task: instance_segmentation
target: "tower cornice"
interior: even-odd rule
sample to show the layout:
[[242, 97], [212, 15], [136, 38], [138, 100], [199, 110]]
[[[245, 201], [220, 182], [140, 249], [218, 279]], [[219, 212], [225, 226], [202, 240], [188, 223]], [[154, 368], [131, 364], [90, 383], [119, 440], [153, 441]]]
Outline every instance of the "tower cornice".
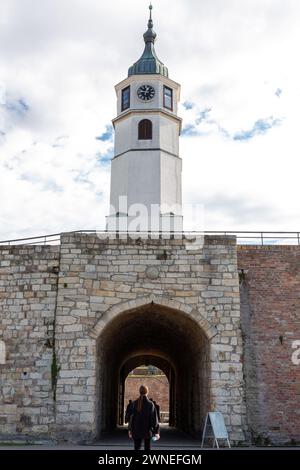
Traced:
[[179, 127], [179, 135], [180, 135], [182, 127], [182, 118], [181, 118], [174, 114], [163, 109], [159, 108], [155, 109], [130, 109], [124, 112], [112, 120], [112, 123], [114, 127], [116, 123], [128, 118], [129, 116], [136, 115], [144, 115], [142, 114], [148, 115], [152, 114], [161, 115], [167, 117], [171, 119], [177, 123]]

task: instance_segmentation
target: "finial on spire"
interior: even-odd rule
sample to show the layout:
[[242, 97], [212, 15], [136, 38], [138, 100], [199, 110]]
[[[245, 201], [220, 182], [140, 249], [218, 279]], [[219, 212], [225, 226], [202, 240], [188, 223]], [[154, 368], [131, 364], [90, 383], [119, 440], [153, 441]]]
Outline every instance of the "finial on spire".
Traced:
[[150, 15], [148, 23], [148, 27], [149, 29], [153, 28], [152, 13], [153, 6], [152, 5], [151, 0], [150, 2], [149, 8], [150, 14]]
[[146, 44], [152, 43], [154, 44], [156, 38], [156, 34], [153, 30], [152, 11], [153, 7], [151, 1], [149, 7], [150, 14], [148, 22], [148, 29], [144, 35], [144, 39]]
[[151, 0], [150, 2], [149, 8], [150, 12], [150, 20], [152, 20], [152, 10], [153, 8]]

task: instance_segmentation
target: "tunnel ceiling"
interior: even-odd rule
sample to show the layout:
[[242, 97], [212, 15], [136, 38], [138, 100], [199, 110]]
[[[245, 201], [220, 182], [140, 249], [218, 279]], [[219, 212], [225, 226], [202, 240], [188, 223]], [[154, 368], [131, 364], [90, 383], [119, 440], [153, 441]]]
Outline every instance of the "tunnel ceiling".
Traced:
[[203, 333], [197, 323], [185, 314], [172, 309], [154, 304], [151, 304], [123, 313], [109, 323], [109, 325], [104, 329], [99, 341], [98, 347], [101, 352], [109, 355], [111, 361], [113, 356], [114, 362], [120, 366], [127, 360], [134, 356], [146, 354], [165, 358], [173, 364], [180, 362], [188, 356], [195, 354], [200, 353], [207, 341]]

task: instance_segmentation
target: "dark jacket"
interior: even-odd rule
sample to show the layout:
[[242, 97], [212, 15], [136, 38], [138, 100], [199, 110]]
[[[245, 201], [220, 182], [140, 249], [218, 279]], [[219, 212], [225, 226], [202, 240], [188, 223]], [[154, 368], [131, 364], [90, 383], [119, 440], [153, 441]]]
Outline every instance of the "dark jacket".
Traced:
[[157, 434], [159, 430], [159, 424], [156, 410], [154, 405], [145, 395], [143, 398], [142, 408], [140, 413], [138, 413], [137, 408], [138, 400], [135, 401], [132, 408], [132, 413], [129, 424], [129, 430], [131, 431], [133, 439], [144, 439], [150, 438], [153, 434]]
[[133, 402], [129, 402], [131, 403], [128, 403], [126, 410], [125, 417], [125, 423], [128, 423], [130, 419], [130, 417], [132, 413], [134, 403]]

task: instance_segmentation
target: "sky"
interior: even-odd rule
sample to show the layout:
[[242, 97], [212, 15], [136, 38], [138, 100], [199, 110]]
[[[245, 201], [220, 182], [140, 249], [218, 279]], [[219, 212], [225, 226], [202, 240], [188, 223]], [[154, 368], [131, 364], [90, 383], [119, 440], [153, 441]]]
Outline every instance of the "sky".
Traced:
[[[180, 140], [180, 152], [183, 162], [183, 205], [195, 204], [203, 206], [204, 230], [300, 231], [299, 139], [300, 75], [299, 55], [300, 33], [300, 0], [153, 0], [154, 28], [157, 34], [156, 49], [158, 56], [168, 67], [170, 77], [182, 85], [179, 113], [183, 120], [183, 128]], [[113, 155], [113, 132], [111, 121], [116, 115], [115, 84], [126, 78], [128, 69], [142, 54], [148, 15], [148, 0], [41, 0], [1, 0], [0, 11], [0, 240], [75, 230], [103, 229], [109, 208], [110, 162]], [[192, 223], [187, 214], [184, 227], [189, 231]]]

